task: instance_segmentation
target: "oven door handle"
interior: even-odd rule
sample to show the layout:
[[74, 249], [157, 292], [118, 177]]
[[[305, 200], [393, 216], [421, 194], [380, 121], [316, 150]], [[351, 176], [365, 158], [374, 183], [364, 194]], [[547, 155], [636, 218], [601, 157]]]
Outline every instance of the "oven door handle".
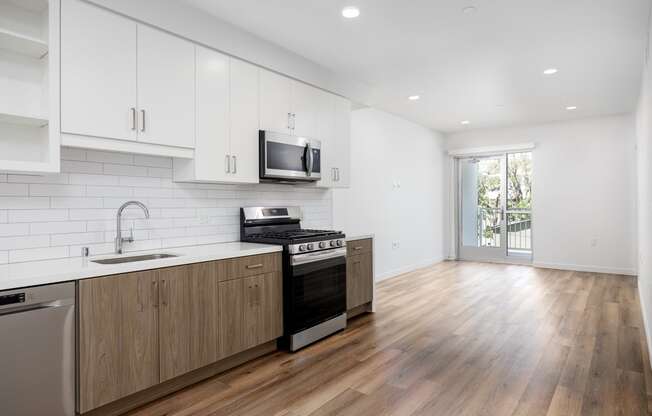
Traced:
[[299, 265], [317, 262], [320, 261], [340, 257], [346, 257], [346, 248], [342, 247], [337, 249], [327, 250], [302, 254], [293, 255], [291, 261], [292, 266]]

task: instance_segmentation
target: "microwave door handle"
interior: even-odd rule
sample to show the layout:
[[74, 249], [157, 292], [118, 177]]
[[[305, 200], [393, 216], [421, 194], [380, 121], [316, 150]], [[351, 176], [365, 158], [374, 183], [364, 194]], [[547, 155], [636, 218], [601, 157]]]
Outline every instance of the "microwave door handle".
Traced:
[[306, 154], [307, 172], [307, 176], [311, 176], [312, 175], [313, 167], [313, 162], [312, 147], [310, 143], [307, 143], [306, 148]]

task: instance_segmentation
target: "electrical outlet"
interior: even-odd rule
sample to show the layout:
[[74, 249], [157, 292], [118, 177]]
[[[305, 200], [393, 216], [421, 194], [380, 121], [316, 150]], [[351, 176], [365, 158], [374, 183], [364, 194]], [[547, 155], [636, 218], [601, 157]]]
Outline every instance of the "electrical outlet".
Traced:
[[392, 244], [392, 249], [394, 249], [395, 250], [400, 248], [400, 242], [398, 241], [393, 241]]
[[598, 240], [599, 239], [595, 238], [591, 240], [591, 247], [596, 247], [598, 244]]

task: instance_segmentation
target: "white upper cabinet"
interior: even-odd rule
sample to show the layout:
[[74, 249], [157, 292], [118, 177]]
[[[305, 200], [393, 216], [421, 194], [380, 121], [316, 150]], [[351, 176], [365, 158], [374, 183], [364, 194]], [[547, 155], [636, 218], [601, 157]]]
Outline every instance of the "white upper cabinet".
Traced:
[[194, 117], [195, 83], [195, 46], [191, 43], [160, 31], [143, 25], [138, 25], [138, 74], [137, 79], [138, 85], [139, 133], [139, 141], [164, 145], [186, 147], [194, 147], [195, 137], [194, 131], [195, 123]]
[[137, 47], [136, 43], [137, 23], [78, 0], [62, 0], [61, 24], [61, 131], [68, 133], [117, 139], [136, 140], [137, 134], [135, 115], [137, 104]]
[[231, 175], [230, 182], [247, 183], [259, 183], [259, 161], [258, 157], [259, 147], [259, 132], [258, 128], [259, 122], [258, 106], [259, 94], [259, 72], [258, 68], [248, 63], [235, 59], [231, 59], [230, 72], [230, 153], [232, 158]]
[[260, 130], [268, 130], [282, 133], [291, 134], [292, 130], [292, 80], [281, 75], [265, 70], [259, 69], [260, 84], [259, 96], [260, 120]]
[[332, 187], [340, 187], [344, 188], [350, 186], [350, 156], [351, 152], [350, 148], [351, 126], [351, 104], [349, 100], [338, 96], [334, 96], [334, 132], [332, 137], [334, 142], [332, 146], [334, 150], [331, 160], [331, 166], [335, 169]]
[[63, 0], [61, 37], [62, 57], [61, 69], [62, 91], [61, 104], [62, 144], [104, 150], [186, 157], [192, 157], [195, 137], [194, 127], [195, 71], [194, 44], [79, 0]]
[[195, 159], [174, 159], [174, 177], [176, 181], [237, 183], [259, 183], [258, 162], [258, 68], [252, 65], [197, 45], [196, 50], [196, 87], [197, 91], [196, 106], [196, 138]]
[[196, 117], [195, 121], [196, 137], [196, 150], [194, 159], [174, 159], [174, 174], [175, 180], [184, 181], [226, 181], [229, 171], [229, 58], [224, 55], [200, 46], [196, 46]]
[[308, 85], [293, 80], [292, 85], [292, 116], [291, 120], [292, 134], [295, 135], [318, 139], [323, 141], [323, 137], [319, 137], [319, 116], [322, 105], [323, 98], [326, 93]]

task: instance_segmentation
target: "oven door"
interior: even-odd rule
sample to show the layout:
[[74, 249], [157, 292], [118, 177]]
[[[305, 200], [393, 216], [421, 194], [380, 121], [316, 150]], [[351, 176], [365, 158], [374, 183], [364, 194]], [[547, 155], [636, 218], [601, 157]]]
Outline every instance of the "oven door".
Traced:
[[291, 256], [288, 278], [289, 312], [286, 316], [286, 333], [293, 334], [340, 315], [346, 311], [346, 247], [319, 252], [300, 254]]
[[260, 179], [266, 179], [316, 181], [321, 179], [321, 142], [318, 140], [261, 130], [259, 135], [260, 155]]

